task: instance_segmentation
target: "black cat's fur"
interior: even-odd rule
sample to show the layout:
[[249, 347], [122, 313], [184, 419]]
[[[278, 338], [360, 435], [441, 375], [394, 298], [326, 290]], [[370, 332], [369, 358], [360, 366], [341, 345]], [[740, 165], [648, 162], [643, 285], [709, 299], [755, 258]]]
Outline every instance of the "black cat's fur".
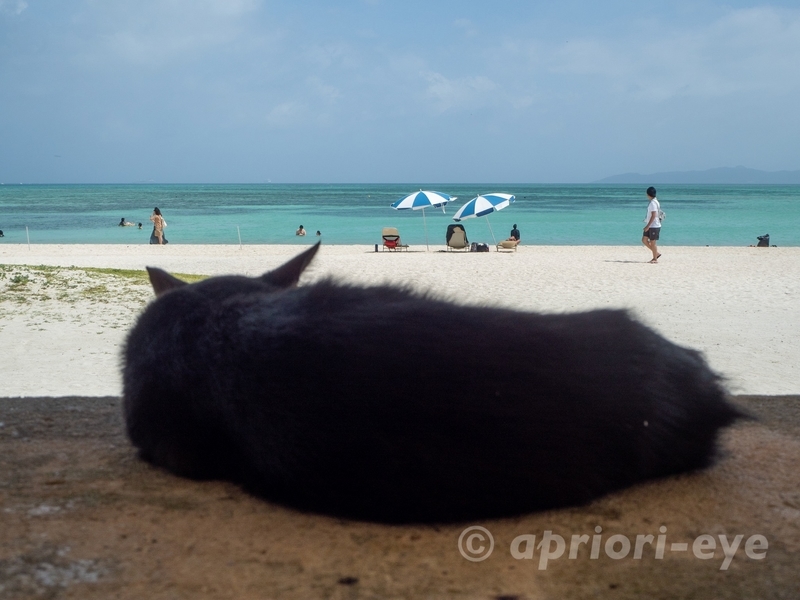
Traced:
[[327, 281], [295, 288], [295, 284], [317, 250], [318, 244], [278, 269], [258, 278], [224, 276], [188, 285], [157, 269], [148, 269], [158, 296], [130, 332], [124, 352], [124, 408], [128, 434], [144, 459], [180, 475], [201, 479], [219, 478], [237, 482], [262, 497], [305, 510], [381, 522], [451, 522], [512, 515], [581, 503], [644, 480], [705, 467], [712, 462], [718, 430], [743, 416], [728, 403], [720, 381], [697, 352], [677, 346], [617, 309], [549, 316], [503, 309], [458, 305], [395, 287], [359, 287]]

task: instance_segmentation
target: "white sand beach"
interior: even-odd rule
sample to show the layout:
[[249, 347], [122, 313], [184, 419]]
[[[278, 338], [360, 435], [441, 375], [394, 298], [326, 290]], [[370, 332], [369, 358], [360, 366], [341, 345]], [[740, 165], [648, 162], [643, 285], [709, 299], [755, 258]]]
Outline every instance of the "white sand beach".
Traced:
[[[521, 247], [517, 253], [447, 254], [443, 252], [374, 253], [369, 247], [323, 247], [301, 285], [329, 275], [367, 284], [388, 281], [430, 290], [459, 302], [503, 305], [523, 310], [568, 311], [624, 306], [673, 341], [700, 349], [729, 382], [734, 401], [758, 420], [740, 422], [720, 435], [721, 459], [710, 469], [640, 484], [580, 506], [476, 523], [492, 536], [489, 560], [473, 563], [459, 546], [466, 525], [392, 526], [343, 520], [297, 511], [249, 496], [232, 483], [185, 480], [139, 461], [126, 437], [120, 399], [120, 394], [119, 354], [124, 335], [152, 294], [141, 268], [154, 264], [178, 273], [259, 273], [277, 266], [302, 248], [245, 246], [0, 246], [0, 551], [0, 596], [27, 598], [349, 598], [615, 598], [795, 598], [797, 554], [800, 550], [800, 498], [797, 481], [800, 470], [800, 302], [800, 248], [665, 248], [661, 264], [649, 265], [644, 247]], [[509, 549], [520, 534], [541, 536], [552, 531], [567, 540], [601, 531], [605, 541], [668, 532], [668, 552], [660, 559], [649, 546], [644, 558], [589, 555], [588, 547], [541, 567], [541, 559], [519, 560]], [[747, 553], [747, 544], [756, 534], [770, 546], [759, 558]], [[700, 556], [694, 546], [701, 538], [713, 540], [717, 548]], [[121, 274], [84, 268], [136, 269]], [[730, 553], [722, 548], [723, 540], [740, 544]]]
[[[513, 253], [457, 253], [419, 247], [407, 252], [374, 252], [373, 246], [323, 246], [300, 285], [328, 276], [368, 284], [387, 282], [408, 285], [465, 303], [501, 305], [521, 310], [552, 312], [581, 311], [596, 308], [625, 308], [674, 342], [701, 350], [715, 370], [726, 376], [731, 393], [775, 395], [800, 393], [800, 248], [664, 247], [660, 264], [647, 264], [648, 251], [640, 246], [523, 246]], [[31, 245], [0, 245], [0, 265], [6, 266], [0, 277], [0, 396], [120, 395], [119, 354], [126, 332], [152, 294], [145, 283], [107, 276], [98, 284], [79, 270], [63, 271], [60, 292], [23, 266], [87, 267], [142, 270], [147, 264], [178, 273], [212, 275], [227, 273], [256, 275], [275, 267], [302, 250], [304, 246], [221, 246]]]

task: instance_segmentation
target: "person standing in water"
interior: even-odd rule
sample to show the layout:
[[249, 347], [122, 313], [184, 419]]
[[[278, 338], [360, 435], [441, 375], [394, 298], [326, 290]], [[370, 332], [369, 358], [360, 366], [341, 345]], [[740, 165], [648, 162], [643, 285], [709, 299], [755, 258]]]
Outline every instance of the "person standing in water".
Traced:
[[166, 223], [159, 208], [155, 206], [153, 213], [150, 218], [154, 225], [150, 243], [161, 245], [168, 243], [164, 235], [163, 231], [167, 224]]
[[661, 222], [660, 217], [660, 204], [656, 196], [656, 189], [651, 186], [646, 191], [649, 201], [642, 240], [643, 245], [649, 249], [652, 254], [652, 258], [649, 262], [655, 265], [661, 255], [658, 251], [657, 243], [659, 239], [660, 235]]

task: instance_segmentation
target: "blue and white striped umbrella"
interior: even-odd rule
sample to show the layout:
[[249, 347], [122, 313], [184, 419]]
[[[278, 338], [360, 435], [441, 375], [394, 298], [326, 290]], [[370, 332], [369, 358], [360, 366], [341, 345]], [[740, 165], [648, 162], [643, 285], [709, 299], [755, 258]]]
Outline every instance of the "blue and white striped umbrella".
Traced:
[[515, 196], [511, 194], [501, 193], [492, 193], [477, 196], [468, 202], [457, 211], [453, 218], [457, 222], [465, 219], [484, 216], [487, 217], [487, 224], [489, 227], [492, 238], [496, 246], [496, 241], [487, 216], [493, 212], [501, 210], [515, 202]]
[[447, 203], [456, 199], [457, 197], [452, 197], [443, 193], [432, 191], [421, 191], [410, 194], [391, 204], [391, 208], [398, 210], [423, 210], [423, 222], [425, 230], [426, 240], [426, 246], [429, 250], [427, 228], [424, 209], [436, 207], [444, 207]]
[[432, 191], [421, 191], [410, 194], [391, 204], [391, 207], [397, 210], [418, 210], [427, 208], [443, 206], [455, 198], [443, 193]]
[[485, 216], [493, 212], [501, 210], [515, 202], [515, 196], [510, 194], [500, 193], [492, 193], [478, 196], [467, 203], [459, 209], [453, 218], [458, 221], [469, 218]]

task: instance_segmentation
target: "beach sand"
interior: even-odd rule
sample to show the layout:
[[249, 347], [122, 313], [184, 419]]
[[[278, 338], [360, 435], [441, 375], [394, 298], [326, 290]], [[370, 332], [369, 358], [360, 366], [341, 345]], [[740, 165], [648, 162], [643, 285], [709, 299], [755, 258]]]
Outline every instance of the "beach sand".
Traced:
[[[522, 310], [557, 312], [624, 307], [670, 340], [702, 351], [713, 368], [726, 377], [733, 394], [800, 394], [800, 248], [665, 247], [660, 264], [650, 265], [645, 247], [565, 246], [522, 246], [514, 253], [374, 252], [372, 246], [323, 246], [301, 283], [329, 276], [367, 284], [386, 282], [408, 285], [465, 303], [501, 305]], [[14, 270], [0, 280], [0, 378], [3, 396], [60, 395], [101, 396], [120, 394], [119, 353], [126, 332], [151, 294], [145, 279], [137, 284], [101, 283], [118, 291], [110, 296], [83, 293], [93, 289], [91, 281], [65, 288], [62, 299], [39, 285], [32, 301], [17, 302], [8, 290]], [[0, 265], [35, 265], [96, 267], [143, 270], [145, 265], [159, 266], [173, 272], [211, 275], [229, 273], [256, 275], [275, 267], [301, 250], [303, 246], [207, 246], [31, 245], [0, 245]]]
[[[181, 274], [257, 273], [276, 267], [301, 249], [297, 247], [219, 246], [2, 246], [0, 253], [0, 395], [0, 461], [0, 598], [483, 598], [666, 598], [796, 598], [800, 526], [800, 301], [800, 248], [664, 248], [661, 264], [649, 265], [644, 247], [521, 247], [517, 253], [457, 254], [440, 252], [374, 253], [371, 247], [324, 247], [301, 285], [329, 275], [363, 283], [393, 282], [428, 290], [460, 302], [559, 312], [605, 307], [625, 307], [674, 342], [700, 349], [738, 395], [732, 399], [759, 420], [741, 422], [721, 435], [721, 458], [711, 469], [639, 485], [581, 507], [463, 525], [391, 527], [304, 514], [250, 497], [231, 483], [186, 481], [140, 462], [124, 434], [119, 398], [118, 351], [126, 331], [152, 294], [142, 276], [72, 269], [68, 266], [140, 270], [149, 264]], [[570, 542], [573, 535], [595, 536], [602, 527], [599, 557], [592, 560], [587, 544], [570, 560], [569, 550], [540, 570], [540, 549], [531, 560], [513, 558], [509, 547], [518, 535], [535, 535], [537, 545], [548, 530]], [[467, 561], [459, 551], [459, 538], [466, 525], [479, 525], [491, 532], [496, 546], [483, 562]], [[646, 545], [641, 559], [610, 557], [622, 545], [606, 546], [611, 535], [625, 536], [632, 545], [638, 535], [667, 535], [663, 559]], [[702, 535], [713, 536], [717, 547], [704, 560], [692, 545]], [[726, 567], [721, 535], [728, 544], [740, 535], [739, 547]], [[760, 534], [769, 542], [766, 552], [745, 544]], [[59, 268], [37, 269], [23, 265], [49, 265]]]

